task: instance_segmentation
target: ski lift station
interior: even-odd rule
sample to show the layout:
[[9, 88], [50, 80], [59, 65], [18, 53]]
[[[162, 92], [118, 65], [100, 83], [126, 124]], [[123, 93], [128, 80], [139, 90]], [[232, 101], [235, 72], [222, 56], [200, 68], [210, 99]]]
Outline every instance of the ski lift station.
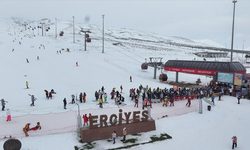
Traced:
[[[246, 74], [246, 70], [244, 66], [241, 63], [237, 62], [227, 62], [207, 61], [198, 61], [178, 60], [169, 60], [163, 65], [161, 61], [162, 58], [150, 58], [150, 62], [146, 62], [141, 65], [141, 69], [143, 70], [147, 70], [148, 66], [154, 67], [154, 79], [156, 79], [156, 69], [162, 69], [162, 68], [166, 71], [171, 71], [176, 72], [176, 82], [178, 82], [178, 74], [179, 72], [184, 73], [197, 74], [201, 75], [216, 76], [217, 71], [218, 72], [231, 73]], [[167, 74], [162, 73], [159, 77], [160, 81], [167, 81], [167, 78], [168, 80]]]

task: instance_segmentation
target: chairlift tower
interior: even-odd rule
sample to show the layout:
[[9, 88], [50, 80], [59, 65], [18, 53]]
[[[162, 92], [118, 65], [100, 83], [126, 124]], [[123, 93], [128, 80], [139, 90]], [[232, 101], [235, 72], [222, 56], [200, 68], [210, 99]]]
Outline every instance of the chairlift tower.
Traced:
[[86, 37], [87, 34], [86, 33], [92, 33], [88, 30], [84, 30], [82, 27], [80, 31], [81, 32], [85, 33], [84, 37], [85, 46], [84, 50], [85, 49], [86, 52], [86, 38], [90, 38], [89, 37], [89, 34], [88, 37]]
[[154, 79], [156, 79], [156, 75], [157, 69], [159, 70], [163, 68], [162, 58], [163, 59], [162, 57], [149, 57], [149, 62], [147, 64], [148, 66], [153, 67], [154, 67]]

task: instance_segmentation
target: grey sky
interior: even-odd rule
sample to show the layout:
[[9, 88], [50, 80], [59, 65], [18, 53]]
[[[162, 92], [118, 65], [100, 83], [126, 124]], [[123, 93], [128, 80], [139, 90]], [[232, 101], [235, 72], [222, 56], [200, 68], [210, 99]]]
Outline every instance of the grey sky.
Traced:
[[[163, 35], [175, 36], [179, 36], [191, 39], [198, 40], [209, 39], [227, 48], [231, 48], [232, 23], [233, 15], [233, 5], [232, 0], [63, 0], [52, 0], [20, 0], [16, 1], [12, 0], [0, 0], [0, 18], [18, 17], [28, 19], [38, 20], [44, 18], [48, 18], [52, 19], [57, 18], [61, 20], [72, 20], [72, 16], [75, 16], [75, 22], [85, 22], [85, 17], [90, 16], [89, 24], [95, 24], [102, 27], [102, 14], [105, 14], [105, 27], [123, 28], [139, 30], [140, 31], [151, 32]], [[244, 49], [248, 48], [250, 51], [250, 0], [239, 0], [236, 2], [234, 48], [237, 49], [242, 49], [244, 39]]]

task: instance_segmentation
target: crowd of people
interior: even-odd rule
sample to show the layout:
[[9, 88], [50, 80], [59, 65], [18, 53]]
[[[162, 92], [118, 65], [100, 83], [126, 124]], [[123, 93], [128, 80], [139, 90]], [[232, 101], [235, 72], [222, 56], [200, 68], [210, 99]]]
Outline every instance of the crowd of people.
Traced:
[[[129, 95], [130, 99], [134, 101], [134, 107], [138, 107], [139, 100], [142, 102], [142, 109], [149, 107], [152, 108], [152, 104], [155, 99], [161, 102], [163, 107], [174, 106], [174, 102], [180, 100], [187, 100], [186, 107], [190, 107], [192, 99], [197, 98], [197, 99], [204, 98], [211, 98], [211, 102], [214, 103], [215, 93], [219, 94], [218, 95], [218, 100], [221, 100], [221, 97], [226, 94], [232, 95], [232, 88], [228, 85], [216, 84], [215, 87], [213, 82], [206, 86], [202, 86], [194, 88], [186, 88], [185, 86], [181, 87], [174, 86], [168, 89], [166, 88], [160, 89], [159, 87], [155, 88], [148, 87], [148, 85], [144, 86], [141, 85], [137, 88], [131, 88], [129, 91]], [[113, 100], [116, 105], [121, 106], [125, 105], [125, 99], [122, 95], [123, 89], [122, 84], [120, 87], [120, 91], [116, 90], [116, 88], [113, 88], [110, 93], [110, 99]], [[99, 91], [95, 91], [95, 100], [99, 103], [99, 107], [103, 109], [103, 103], [108, 103], [107, 94], [103, 85]], [[29, 122], [23, 129], [23, 130], [27, 137], [28, 135], [27, 131], [41, 129], [40, 123], [38, 122], [36, 127], [32, 128], [29, 128]], [[52, 88], [51, 91], [44, 90], [46, 99], [52, 99], [52, 94], [57, 94]], [[86, 92], [81, 92], [78, 99], [80, 103], [86, 103]], [[87, 114], [83, 115], [83, 125], [88, 126], [89, 119], [91, 116], [90, 112], [88, 117]], [[240, 99], [244, 96], [239, 90], [235, 95], [238, 100], [238, 104], [240, 104]], [[37, 98], [33, 95], [28, 94], [31, 96], [31, 102], [30, 106], [35, 106], [34, 103]], [[1, 99], [2, 111], [5, 111], [5, 106], [8, 101]], [[7, 109], [7, 121], [11, 121], [11, 114], [9, 109]], [[71, 96], [72, 97], [71, 104], [75, 103], [77, 99], [73, 93]], [[63, 100], [64, 105], [64, 109], [66, 109], [67, 103], [66, 97]], [[26, 82], [26, 87], [29, 88], [28, 82]]]
[[[86, 101], [86, 96], [87, 96], [85, 92], [82, 93], [82, 91], [79, 95], [79, 99], [76, 98], [76, 95], [72, 94], [71, 97], [71, 102], [68, 103], [71, 104], [75, 104], [78, 99], [80, 103], [85, 103]], [[66, 108], [67, 104], [67, 99], [65, 98], [64, 97], [63, 102], [64, 109], [68, 109]]]

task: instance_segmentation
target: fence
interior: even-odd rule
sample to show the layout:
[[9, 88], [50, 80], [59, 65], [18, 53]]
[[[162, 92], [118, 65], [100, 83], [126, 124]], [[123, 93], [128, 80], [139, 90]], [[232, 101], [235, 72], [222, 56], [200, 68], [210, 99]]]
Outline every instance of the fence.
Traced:
[[[47, 135], [60, 134], [72, 132], [76, 132], [77, 126], [77, 120], [78, 110], [68, 110], [68, 111], [56, 113], [51, 112], [44, 114], [27, 114], [20, 116], [16, 116], [12, 117], [12, 120], [7, 122], [4, 116], [0, 117], [0, 125], [1, 123], [0, 130], [1, 130], [0, 137], [9, 136], [11, 135], [12, 137], [21, 138], [26, 137], [22, 130], [25, 125], [29, 122], [31, 123], [30, 127], [35, 127], [37, 122], [40, 122], [42, 128], [41, 130], [33, 131], [28, 132], [30, 136], [42, 136]], [[175, 101], [175, 106], [169, 107], [162, 107], [162, 103], [152, 103], [153, 108], [151, 108], [151, 115], [153, 119], [161, 119], [162, 117], [167, 115], [168, 117], [181, 115], [198, 110], [198, 100], [192, 100], [191, 107], [186, 107], [186, 100], [180, 101]], [[109, 116], [112, 114], [119, 114], [119, 109], [121, 109], [125, 112], [142, 111], [142, 107], [137, 108], [132, 105], [127, 105], [120, 107], [110, 107], [95, 109], [81, 110], [80, 113], [82, 117], [85, 114], [100, 115], [105, 114]], [[147, 108], [143, 109], [147, 111]], [[122, 117], [125, 118], [125, 116]]]

